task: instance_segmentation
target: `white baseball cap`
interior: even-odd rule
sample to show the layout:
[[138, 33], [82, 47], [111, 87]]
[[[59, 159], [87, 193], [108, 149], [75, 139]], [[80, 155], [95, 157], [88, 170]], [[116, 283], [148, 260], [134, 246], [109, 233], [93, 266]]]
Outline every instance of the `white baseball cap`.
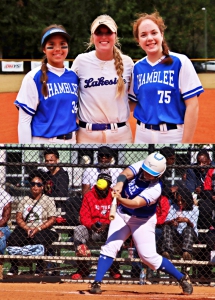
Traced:
[[114, 20], [108, 15], [101, 15], [97, 17], [94, 21], [91, 26], [91, 34], [93, 34], [99, 26], [104, 25], [108, 27], [112, 32], [116, 33], [117, 31], [117, 26]]

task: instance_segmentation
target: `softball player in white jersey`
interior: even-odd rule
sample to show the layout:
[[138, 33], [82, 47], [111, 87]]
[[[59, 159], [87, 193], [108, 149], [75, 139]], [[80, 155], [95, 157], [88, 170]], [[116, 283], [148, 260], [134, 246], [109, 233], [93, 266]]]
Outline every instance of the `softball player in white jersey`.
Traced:
[[18, 127], [19, 143], [26, 144], [35, 143], [39, 144], [50, 143], [58, 144], [65, 143], [76, 143], [76, 133], [78, 126], [76, 122], [78, 95], [78, 76], [72, 71], [64, 68], [64, 61], [68, 53], [68, 43], [70, 39], [69, 35], [62, 26], [53, 24], [44, 29], [41, 44], [45, 56], [42, 62], [42, 66], [31, 70], [24, 78], [16, 100], [15, 104], [19, 109], [19, 122]]
[[191, 143], [193, 138], [197, 122], [198, 112], [198, 97], [203, 91], [202, 85], [190, 60], [184, 55], [176, 53], [170, 52], [164, 37], [165, 24], [157, 12], [152, 14], [143, 14], [134, 22], [133, 29], [133, 33], [141, 48], [146, 52], [147, 56], [142, 59], [135, 64], [133, 72], [133, 80], [130, 91], [137, 100], [137, 104], [134, 111], [134, 116], [137, 120], [136, 130], [134, 143]]
[[122, 54], [115, 45], [118, 41], [117, 36], [117, 26], [113, 19], [107, 15], [101, 15], [95, 19], [91, 26], [91, 35], [89, 47], [94, 44], [96, 49], [88, 53], [78, 55], [74, 61], [71, 69], [75, 71], [79, 78], [79, 106], [78, 115], [80, 128], [78, 132], [77, 139], [78, 143], [132, 143], [132, 134], [128, 121], [130, 114], [128, 99], [128, 91], [131, 79], [131, 75], [133, 66], [133, 62], [131, 58]]
[[102, 248], [98, 263], [97, 271], [95, 279], [91, 287], [90, 292], [94, 294], [99, 294], [102, 292], [100, 287], [103, 277], [112, 264], [113, 261], [125, 240], [131, 235], [133, 239], [135, 246], [142, 261], [152, 269], [159, 269], [175, 277], [179, 282], [185, 294], [191, 294], [193, 290], [192, 286], [188, 280], [188, 276], [178, 271], [170, 261], [160, 255], [156, 251], [155, 232], [156, 220], [156, 209], [157, 201], [161, 194], [161, 183], [159, 179], [166, 169], [166, 160], [164, 156], [158, 153], [151, 153], [144, 161], [140, 161], [126, 168], [118, 177], [118, 182], [114, 188], [112, 196], [116, 197], [120, 205], [118, 206], [115, 219], [111, 221], [109, 229], [108, 236], [106, 243]]

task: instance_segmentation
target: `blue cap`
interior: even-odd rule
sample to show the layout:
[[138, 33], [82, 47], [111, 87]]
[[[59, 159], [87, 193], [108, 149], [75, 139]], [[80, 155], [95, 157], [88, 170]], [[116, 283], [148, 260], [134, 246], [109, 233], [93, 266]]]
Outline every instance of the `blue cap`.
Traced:
[[42, 47], [44, 43], [46, 39], [46, 38], [54, 34], [60, 34], [64, 36], [65, 36], [68, 41], [71, 40], [71, 36], [64, 30], [59, 28], [52, 28], [46, 32], [43, 36], [41, 40], [41, 43]]

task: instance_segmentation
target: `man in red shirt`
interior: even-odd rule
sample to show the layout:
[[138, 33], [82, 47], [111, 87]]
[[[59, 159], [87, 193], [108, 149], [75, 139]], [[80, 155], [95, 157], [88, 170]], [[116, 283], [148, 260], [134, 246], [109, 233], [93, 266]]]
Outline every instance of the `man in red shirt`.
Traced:
[[[85, 194], [83, 200], [82, 205], [80, 211], [80, 221], [81, 225], [77, 226], [74, 230], [74, 243], [76, 251], [76, 256], [86, 256], [86, 257], [91, 255], [90, 251], [86, 244], [90, 241], [99, 242], [105, 242], [107, 238], [108, 229], [110, 222], [109, 218], [110, 208], [113, 199], [111, 193], [112, 189], [110, 187], [112, 183], [112, 179], [110, 175], [105, 173], [100, 173], [97, 178], [97, 182], [92, 189]], [[72, 279], [77, 280], [89, 275], [89, 265], [84, 261], [79, 261], [78, 264], [79, 264], [78, 269], [75, 274], [71, 276]], [[118, 269], [119, 265], [115, 263], [115, 266], [110, 270], [110, 274], [116, 279], [121, 277], [121, 273], [115, 271]]]
[[163, 195], [162, 194], [160, 198], [158, 201], [156, 209], [156, 213], [157, 219], [155, 235], [156, 233], [156, 242], [158, 248], [162, 237], [162, 226], [164, 223], [168, 214], [170, 207], [170, 203], [167, 197]]

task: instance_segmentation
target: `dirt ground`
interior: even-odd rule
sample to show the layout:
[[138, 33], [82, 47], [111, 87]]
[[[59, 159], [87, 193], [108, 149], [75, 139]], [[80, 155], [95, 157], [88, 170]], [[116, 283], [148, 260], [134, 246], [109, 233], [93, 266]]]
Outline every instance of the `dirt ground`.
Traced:
[[[199, 97], [199, 116], [196, 130], [193, 139], [192, 143], [215, 143], [215, 119], [214, 115], [215, 109], [215, 89], [206, 89], [204, 93]], [[14, 104], [13, 104], [16, 98], [17, 92], [12, 92], [10, 93], [0, 93], [0, 143], [10, 144], [11, 143], [18, 143], [17, 127], [18, 121], [18, 111]], [[134, 136], [136, 121], [133, 116], [134, 103], [129, 106], [131, 107], [130, 122], [133, 134]]]
[[103, 284], [102, 287], [103, 293], [100, 295], [93, 295], [89, 294], [89, 283], [61, 283], [47, 284], [17, 283], [0, 283], [0, 289], [1, 299], [8, 300], [45, 300], [49, 299], [56, 300], [68, 300], [73, 299], [82, 300], [84, 299], [93, 300], [97, 298], [101, 300], [105, 300], [109, 299], [114, 300], [122, 298], [129, 300], [141, 299], [148, 300], [157, 299], [171, 300], [186, 299], [192, 300], [203, 299], [215, 299], [213, 287], [200, 287], [194, 286], [194, 290], [192, 295], [183, 295], [180, 287], [171, 285], [146, 285], [142, 286], [136, 285], [127, 285], [123, 284], [119, 285], [115, 284]]

